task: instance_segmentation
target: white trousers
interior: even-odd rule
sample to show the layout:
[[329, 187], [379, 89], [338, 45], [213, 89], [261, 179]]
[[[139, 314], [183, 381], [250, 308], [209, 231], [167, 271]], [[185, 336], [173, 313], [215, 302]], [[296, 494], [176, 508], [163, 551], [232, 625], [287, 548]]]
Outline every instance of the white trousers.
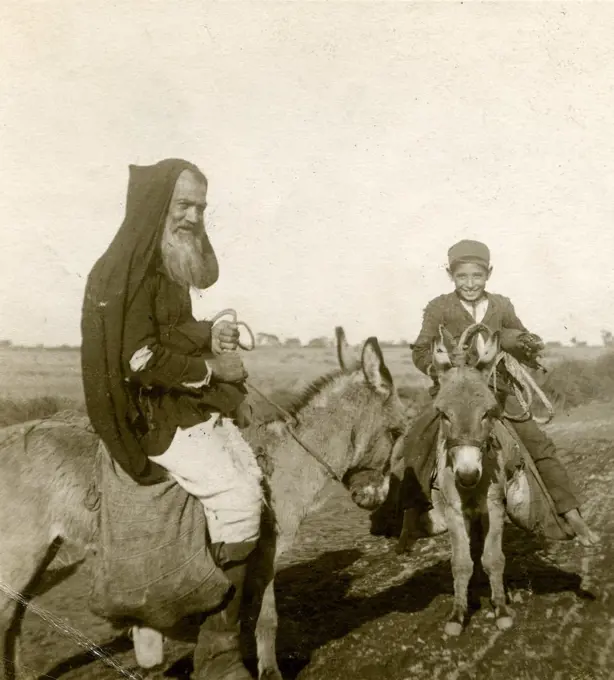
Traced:
[[212, 543], [238, 543], [258, 540], [263, 496], [261, 484], [262, 473], [252, 450], [233, 421], [215, 413], [208, 421], [186, 429], [178, 429], [166, 453], [149, 458], [167, 470], [180, 486], [200, 500], [203, 505]]

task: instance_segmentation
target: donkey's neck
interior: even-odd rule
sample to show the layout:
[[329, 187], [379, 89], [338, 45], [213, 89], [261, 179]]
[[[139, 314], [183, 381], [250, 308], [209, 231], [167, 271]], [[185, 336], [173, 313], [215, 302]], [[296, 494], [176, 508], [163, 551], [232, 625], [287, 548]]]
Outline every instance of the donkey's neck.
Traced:
[[278, 436], [269, 453], [273, 460], [274, 469], [271, 481], [272, 500], [276, 508], [276, 513], [299, 513], [302, 517], [311, 510], [316, 498], [331, 478], [327, 469], [307, 451], [305, 446], [315, 451], [334, 470], [337, 477], [342, 478], [352, 464], [351, 438], [357, 404], [352, 397], [358, 389], [355, 376], [342, 374], [333, 378], [307, 398], [295, 412], [298, 422], [294, 430], [302, 445], [279, 423]]
[[316, 451], [335, 471], [338, 477], [342, 478], [352, 464], [352, 455], [351, 438], [359, 400], [358, 393], [360, 389], [356, 375], [339, 374], [333, 377], [315, 393], [309, 397], [295, 413], [298, 423], [295, 430], [300, 439]]

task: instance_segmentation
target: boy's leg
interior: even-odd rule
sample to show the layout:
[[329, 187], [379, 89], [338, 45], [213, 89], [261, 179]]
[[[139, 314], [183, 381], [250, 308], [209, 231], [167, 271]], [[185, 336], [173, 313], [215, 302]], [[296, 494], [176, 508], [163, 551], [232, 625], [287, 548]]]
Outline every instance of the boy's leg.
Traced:
[[523, 422], [510, 422], [532, 458], [551, 496], [558, 513], [564, 517], [576, 533], [580, 542], [584, 545], [592, 545], [599, 541], [598, 535], [590, 529], [579, 513], [579, 502], [576, 495], [574, 486], [565, 469], [556, 454], [556, 447], [552, 441], [538, 426], [533, 419]]
[[223, 610], [209, 616], [201, 627], [195, 652], [195, 678], [213, 680], [251, 680], [251, 676], [243, 664], [240, 652], [239, 637], [240, 628], [239, 613], [247, 560], [259, 537], [263, 496], [261, 484], [262, 473], [252, 450], [231, 420], [215, 416], [206, 422], [185, 430], [178, 430], [167, 452], [152, 459], [166, 469], [187, 492], [197, 497], [202, 502], [217, 564], [223, 569], [234, 587], [230, 599]]

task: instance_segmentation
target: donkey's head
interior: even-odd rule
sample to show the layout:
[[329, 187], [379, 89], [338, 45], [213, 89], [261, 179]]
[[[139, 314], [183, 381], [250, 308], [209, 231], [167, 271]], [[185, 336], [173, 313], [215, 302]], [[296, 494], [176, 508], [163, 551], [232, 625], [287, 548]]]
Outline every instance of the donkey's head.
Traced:
[[[440, 337], [433, 343], [433, 365], [440, 383], [440, 390], [433, 404], [441, 416], [441, 439], [447, 453], [447, 464], [453, 470], [457, 486], [467, 489], [475, 487], [482, 476], [483, 455], [489, 443], [493, 417], [498, 416], [499, 406], [488, 384], [488, 380], [494, 367], [499, 350], [499, 332], [492, 333], [484, 324], [476, 324], [465, 330], [458, 343], [440, 326]], [[480, 332], [487, 336], [474, 346], [474, 341]]]
[[347, 383], [345, 391], [346, 413], [349, 417], [351, 426], [348, 439], [347, 466], [342, 482], [350, 491], [354, 502], [362, 508], [373, 510], [384, 502], [388, 493], [390, 478], [390, 463], [394, 444], [404, 430], [407, 418], [404, 405], [398, 395], [377, 339], [373, 336], [365, 342], [359, 359], [351, 354], [342, 328], [338, 327], [336, 331], [338, 360], [343, 373], [341, 380]]

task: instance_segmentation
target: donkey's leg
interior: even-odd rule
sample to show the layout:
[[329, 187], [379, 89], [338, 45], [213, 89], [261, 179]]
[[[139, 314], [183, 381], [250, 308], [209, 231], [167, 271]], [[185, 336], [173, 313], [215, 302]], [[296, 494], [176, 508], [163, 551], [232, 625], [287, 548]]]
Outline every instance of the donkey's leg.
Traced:
[[17, 532], [16, 527], [10, 528], [5, 526], [2, 532], [2, 548], [0, 552], [0, 680], [11, 678], [18, 680], [29, 680], [33, 677], [21, 663], [20, 642], [21, 622], [24, 615], [31, 590], [57, 552], [57, 544], [42, 532]]
[[488, 512], [481, 517], [485, 536], [482, 557], [482, 566], [489, 579], [491, 588], [491, 598], [495, 612], [496, 624], [499, 629], [504, 630], [511, 628], [513, 624], [512, 614], [510, 609], [507, 605], [503, 579], [505, 564], [505, 557], [502, 547], [502, 540], [504, 527], [505, 511], [502, 503], [498, 500], [488, 498], [487, 502]]
[[447, 523], [451, 541], [452, 555], [451, 561], [454, 583], [454, 603], [452, 612], [445, 626], [445, 633], [451, 636], [458, 636], [462, 632], [468, 608], [468, 587], [473, 571], [473, 563], [470, 551], [470, 536], [468, 523], [462, 513], [458, 508], [447, 507], [446, 512]]
[[266, 586], [262, 598], [261, 607], [256, 626], [256, 639], [258, 658], [258, 666], [259, 680], [284, 680], [277, 664], [276, 645], [276, 640], [278, 621], [274, 589], [274, 582], [272, 578]]
[[258, 663], [258, 676], [260, 680], [283, 680], [277, 661], [276, 648], [276, 641], [278, 622], [274, 588], [274, 579], [276, 562], [288, 543], [288, 535], [292, 535], [293, 531], [281, 529], [281, 535], [277, 534], [273, 521], [269, 516], [268, 521], [263, 522], [261, 538], [253, 557], [252, 570], [254, 588], [253, 605], [257, 614], [255, 633]]

